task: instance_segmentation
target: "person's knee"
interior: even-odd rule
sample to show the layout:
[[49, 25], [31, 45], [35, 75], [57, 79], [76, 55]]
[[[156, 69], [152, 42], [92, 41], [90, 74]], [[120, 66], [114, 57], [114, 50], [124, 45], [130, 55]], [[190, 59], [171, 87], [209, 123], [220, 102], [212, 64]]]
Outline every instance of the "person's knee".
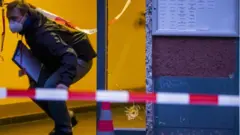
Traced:
[[48, 82], [47, 81], [44, 85], [44, 88], [56, 88], [56, 84]]
[[50, 76], [46, 81], [44, 84], [44, 88], [56, 88], [57, 84], [60, 79], [60, 75], [56, 72]]
[[44, 88], [56, 88], [57, 84], [57, 79], [53, 77], [50, 77], [44, 84]]

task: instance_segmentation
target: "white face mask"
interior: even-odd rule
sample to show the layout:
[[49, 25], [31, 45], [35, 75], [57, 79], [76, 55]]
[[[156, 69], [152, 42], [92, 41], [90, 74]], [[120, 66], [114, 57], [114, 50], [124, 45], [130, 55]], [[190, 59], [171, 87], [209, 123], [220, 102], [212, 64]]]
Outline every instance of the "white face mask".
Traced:
[[18, 33], [21, 32], [23, 28], [23, 24], [19, 22], [11, 21], [10, 20], [9, 27], [10, 25], [10, 29], [13, 33], [17, 33], [16, 32]]

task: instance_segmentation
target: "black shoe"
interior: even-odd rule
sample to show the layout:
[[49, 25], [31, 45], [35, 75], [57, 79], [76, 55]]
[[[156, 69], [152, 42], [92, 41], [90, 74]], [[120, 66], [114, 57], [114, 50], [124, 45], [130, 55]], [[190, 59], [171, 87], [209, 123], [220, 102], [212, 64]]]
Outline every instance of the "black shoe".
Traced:
[[[74, 113], [73, 112], [71, 118], [72, 128], [76, 126], [78, 123], [77, 119]], [[54, 129], [48, 134], [51, 135], [55, 135], [55, 129]], [[70, 134], [69, 132], [69, 135], [72, 135], [72, 133]], [[68, 135], [68, 134], [67, 133], [67, 135]]]
[[73, 135], [73, 133], [71, 132], [57, 132], [59, 133], [55, 132], [54, 131], [54, 135]]

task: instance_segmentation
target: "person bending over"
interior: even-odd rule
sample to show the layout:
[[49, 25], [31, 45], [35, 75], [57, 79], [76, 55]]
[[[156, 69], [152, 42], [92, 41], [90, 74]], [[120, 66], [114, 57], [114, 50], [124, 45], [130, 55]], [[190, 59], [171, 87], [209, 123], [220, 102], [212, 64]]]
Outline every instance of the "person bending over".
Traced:
[[[87, 35], [85, 33], [73, 30], [48, 19], [42, 14], [38, 12], [34, 9], [27, 3], [19, 0], [16, 0], [7, 4], [7, 17], [9, 22], [9, 26], [12, 33], [17, 33], [25, 37], [26, 42], [30, 48], [33, 55], [41, 62], [43, 66], [42, 66], [39, 78], [37, 82], [33, 81], [29, 76], [30, 84], [30, 88], [49, 88], [68, 89], [70, 85], [76, 82], [88, 73], [92, 66], [92, 59], [96, 57], [96, 53], [92, 47]], [[72, 127], [76, 125], [77, 121], [73, 113], [68, 111], [65, 101], [40, 101], [32, 100], [47, 113], [49, 117], [53, 119], [55, 124], [55, 128], [50, 132], [50, 135], [72, 135]]]

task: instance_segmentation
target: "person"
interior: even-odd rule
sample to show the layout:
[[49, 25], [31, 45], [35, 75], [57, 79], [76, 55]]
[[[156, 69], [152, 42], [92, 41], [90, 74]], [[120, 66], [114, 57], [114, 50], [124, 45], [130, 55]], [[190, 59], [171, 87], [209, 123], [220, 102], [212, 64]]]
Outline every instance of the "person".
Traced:
[[[26, 42], [30, 48], [33, 55], [35, 57], [43, 64], [38, 81], [33, 81], [30, 77], [30, 88], [58, 88], [52, 90], [67, 89], [71, 85], [79, 80], [88, 73], [92, 66], [92, 61], [97, 55], [92, 47], [87, 35], [83, 32], [77, 31], [59, 24], [49, 19], [31, 7], [29, 3], [20, 0], [16, 0], [7, 4], [7, 17], [9, 22], [9, 26], [12, 33], [16, 33], [21, 35], [25, 37]], [[50, 132], [50, 135], [72, 135], [72, 127], [76, 125], [77, 121], [75, 116], [73, 113], [68, 111], [65, 101], [40, 101], [32, 100], [47, 113], [49, 117], [53, 119], [55, 124], [55, 128]]]

